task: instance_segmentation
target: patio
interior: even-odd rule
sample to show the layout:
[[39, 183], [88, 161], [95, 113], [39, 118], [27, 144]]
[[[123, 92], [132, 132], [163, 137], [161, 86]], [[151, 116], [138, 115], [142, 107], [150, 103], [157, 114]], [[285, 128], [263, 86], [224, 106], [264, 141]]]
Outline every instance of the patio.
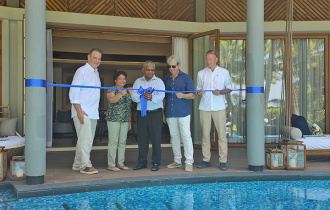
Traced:
[[[214, 182], [258, 181], [295, 180], [323, 180], [321, 179], [330, 180], [330, 156], [311, 156], [307, 158], [306, 166], [306, 170], [271, 170], [265, 167], [263, 172], [248, 171], [247, 152], [246, 148], [229, 148], [228, 163], [228, 171], [219, 171], [219, 165], [217, 151], [212, 151], [212, 166], [204, 169], [198, 169], [197, 166], [202, 160], [201, 149], [194, 149], [194, 155], [195, 163], [193, 172], [185, 172], [184, 167], [171, 170], [165, 167], [173, 161], [172, 149], [165, 143], [162, 152], [162, 163], [159, 171], [153, 172], [150, 169], [151, 165], [149, 161], [148, 168], [136, 171], [132, 169], [137, 163], [138, 150], [134, 148], [127, 149], [125, 163], [131, 170], [116, 172], [107, 170], [107, 150], [103, 149], [99, 150], [101, 146], [95, 146], [95, 150], [91, 151], [91, 160], [94, 167], [98, 169], [99, 173], [92, 175], [82, 174], [71, 169], [74, 156], [74, 151], [51, 151], [47, 152], [47, 166], [45, 178], [45, 184], [39, 185], [26, 185], [25, 180], [17, 181], [12, 181], [7, 178], [2, 184], [12, 184], [15, 188], [17, 192], [17, 198], [21, 198], [51, 195], [103, 190], [154, 186], [178, 184], [186, 184]], [[128, 145], [128, 147], [137, 147], [134, 145]], [[150, 151], [148, 160], [150, 160], [151, 149]]]

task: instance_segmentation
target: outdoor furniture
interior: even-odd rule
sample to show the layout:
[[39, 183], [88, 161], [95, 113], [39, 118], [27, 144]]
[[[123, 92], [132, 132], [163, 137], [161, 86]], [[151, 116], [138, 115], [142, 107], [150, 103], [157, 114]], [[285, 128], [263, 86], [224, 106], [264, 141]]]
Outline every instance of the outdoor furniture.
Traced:
[[309, 139], [301, 138], [297, 140], [304, 142], [302, 143], [306, 145], [306, 155], [330, 155], [330, 134], [326, 134], [324, 135], [328, 138], [313, 139]]
[[71, 110], [65, 111], [60, 111], [60, 109], [57, 113], [57, 118], [53, 124], [53, 133], [54, 135], [58, 135], [61, 139], [62, 135], [69, 134], [73, 136], [73, 138], [72, 144], [74, 144], [75, 140], [77, 137], [74, 125], [73, 120], [71, 117]]
[[24, 151], [25, 145], [25, 138], [20, 136], [16, 131], [17, 119], [18, 118], [10, 118], [10, 106], [8, 105], [6, 106], [0, 106], [0, 114], [5, 115], [4, 118], [0, 118], [0, 134], [1, 138], [0, 145], [5, 147], [4, 150], [7, 151], [7, 159], [8, 161], [11, 157]]

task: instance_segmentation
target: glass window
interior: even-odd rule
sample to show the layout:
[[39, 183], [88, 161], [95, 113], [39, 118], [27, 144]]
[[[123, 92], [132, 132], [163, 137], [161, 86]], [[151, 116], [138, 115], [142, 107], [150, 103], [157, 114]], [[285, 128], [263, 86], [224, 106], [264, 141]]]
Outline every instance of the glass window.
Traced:
[[[325, 53], [325, 39], [293, 39], [292, 53], [293, 71], [292, 112], [295, 114], [304, 116], [309, 123], [315, 123], [319, 125], [324, 133], [325, 131]], [[281, 118], [280, 113], [282, 89], [282, 79], [284, 68], [284, 39], [265, 39], [264, 44], [265, 53], [264, 54], [264, 61], [265, 111], [264, 117], [265, 127], [265, 143], [278, 143], [279, 137], [279, 129]], [[245, 83], [246, 61], [245, 52], [246, 40], [220, 40], [220, 66], [225, 68], [230, 71], [233, 83], [233, 89], [245, 89]], [[245, 136], [246, 136], [245, 109], [245, 91], [233, 91], [227, 98], [227, 131], [228, 143], [246, 143]]]

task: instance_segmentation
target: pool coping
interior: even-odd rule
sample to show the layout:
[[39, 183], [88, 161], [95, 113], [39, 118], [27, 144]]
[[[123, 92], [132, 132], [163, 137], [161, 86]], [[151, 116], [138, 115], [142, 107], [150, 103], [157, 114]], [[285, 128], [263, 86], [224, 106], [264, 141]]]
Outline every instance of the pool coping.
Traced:
[[47, 196], [76, 193], [95, 191], [111, 190], [133, 188], [150, 187], [157, 186], [172, 185], [189, 184], [206, 183], [229, 182], [263, 181], [277, 181], [310, 180], [330, 180], [330, 173], [327, 171], [272, 171], [270, 172], [238, 172], [216, 173], [183, 174], [164, 175], [135, 177], [130, 177], [111, 179], [93, 180], [51, 184], [27, 185], [25, 180], [4, 182], [0, 184], [0, 188], [4, 187], [8, 187], [8, 183], [13, 187], [17, 194], [17, 199], [36, 197]]

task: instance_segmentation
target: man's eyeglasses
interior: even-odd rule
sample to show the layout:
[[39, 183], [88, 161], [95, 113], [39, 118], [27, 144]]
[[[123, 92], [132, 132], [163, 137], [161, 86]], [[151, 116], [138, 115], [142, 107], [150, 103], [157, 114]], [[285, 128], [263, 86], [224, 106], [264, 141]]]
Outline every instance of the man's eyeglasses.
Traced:
[[155, 69], [144, 69], [149, 72], [152, 71], [153, 71], [154, 73]]
[[177, 65], [168, 65], [168, 68], [174, 68], [172, 69], [176, 68]]

